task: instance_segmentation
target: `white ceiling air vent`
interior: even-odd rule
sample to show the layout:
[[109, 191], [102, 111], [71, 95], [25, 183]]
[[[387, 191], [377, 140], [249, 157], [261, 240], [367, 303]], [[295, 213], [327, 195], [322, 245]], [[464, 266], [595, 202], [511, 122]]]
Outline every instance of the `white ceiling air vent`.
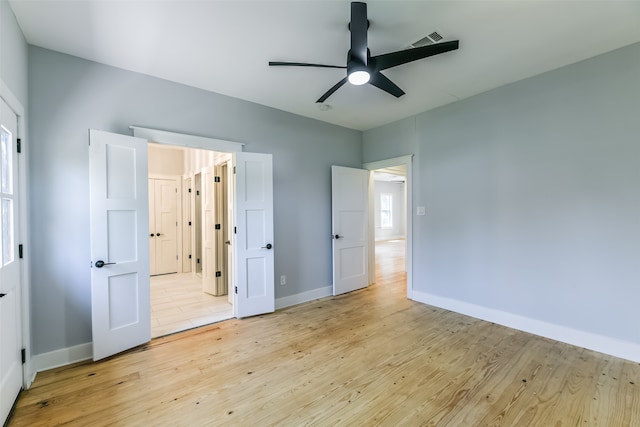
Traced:
[[436, 31], [435, 31], [417, 41], [411, 44], [411, 47], [415, 48], [433, 44], [438, 42], [442, 40], [444, 38], [441, 34]]

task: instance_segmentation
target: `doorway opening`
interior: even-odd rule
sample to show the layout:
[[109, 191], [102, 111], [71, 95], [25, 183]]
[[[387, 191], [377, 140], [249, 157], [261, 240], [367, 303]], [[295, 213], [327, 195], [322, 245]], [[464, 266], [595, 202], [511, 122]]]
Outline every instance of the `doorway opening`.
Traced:
[[[400, 205], [400, 212], [394, 212], [392, 207], [391, 217], [392, 215], [391, 228], [387, 216], [385, 220], [385, 226], [389, 227], [387, 233], [378, 233], [379, 241], [383, 240], [383, 236], [390, 240], [400, 240], [404, 247], [403, 255], [398, 259], [397, 250], [395, 262], [400, 268], [404, 267], [405, 279], [400, 282], [405, 286], [407, 299], [413, 299], [412, 248], [412, 234], [413, 224], [412, 211], [413, 207], [412, 198], [412, 154], [399, 157], [376, 161], [363, 164], [363, 168], [370, 171], [369, 202], [369, 275], [371, 284], [376, 281], [376, 252], [380, 252], [380, 261], [387, 259], [383, 249], [376, 251], [376, 214], [381, 217], [389, 214], [376, 213], [375, 202], [375, 172], [382, 174], [388, 174], [387, 181], [404, 181], [404, 184], [393, 184], [403, 187], [403, 201]], [[398, 218], [398, 213], [404, 221], [400, 229], [404, 231], [393, 230], [394, 218]], [[387, 196], [385, 203], [389, 202], [393, 205], [394, 199], [393, 194], [390, 201]], [[378, 199], [379, 210], [382, 202]], [[395, 237], [403, 236], [404, 240]], [[394, 194], [392, 190], [386, 193]], [[388, 205], [385, 205], [386, 211], [388, 211]], [[383, 179], [381, 174], [379, 181]]]
[[376, 283], [395, 283], [403, 278], [406, 272], [407, 200], [407, 188], [406, 181], [407, 171], [406, 165], [396, 165], [371, 171], [373, 175], [373, 205], [375, 253], [375, 277]]
[[232, 157], [229, 153], [149, 142], [148, 146], [149, 170], [149, 196], [151, 315], [151, 337], [153, 338], [232, 318], [233, 314], [232, 299], [228, 293], [231, 264], [229, 250], [231, 238], [229, 229], [231, 182], [228, 165]]

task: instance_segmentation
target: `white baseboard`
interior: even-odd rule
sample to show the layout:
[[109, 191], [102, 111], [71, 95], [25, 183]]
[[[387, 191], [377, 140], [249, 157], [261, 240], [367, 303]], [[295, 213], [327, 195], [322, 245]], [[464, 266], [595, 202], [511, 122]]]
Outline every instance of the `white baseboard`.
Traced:
[[333, 289], [331, 285], [326, 287], [320, 288], [308, 291], [285, 297], [279, 298], [275, 300], [275, 308], [280, 309], [292, 306], [317, 299], [333, 295]]
[[32, 368], [35, 373], [78, 362], [90, 359], [92, 358], [92, 343], [86, 343], [70, 347], [61, 349], [46, 353], [35, 355], [32, 359]]
[[405, 240], [406, 238], [404, 234], [399, 234], [401, 235], [396, 235], [380, 237], [376, 237], [375, 240], [377, 242], [395, 240]]
[[449, 310], [483, 320], [499, 324], [508, 327], [595, 351], [640, 363], [640, 345], [634, 343], [574, 329], [506, 312], [461, 301], [413, 290], [411, 299], [426, 304]]

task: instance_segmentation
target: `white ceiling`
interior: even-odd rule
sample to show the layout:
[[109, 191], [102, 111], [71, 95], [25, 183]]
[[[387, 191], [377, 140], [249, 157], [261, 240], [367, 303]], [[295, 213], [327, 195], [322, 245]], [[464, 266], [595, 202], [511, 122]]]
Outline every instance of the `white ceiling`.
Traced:
[[370, 85], [357, 87], [347, 84], [327, 100], [330, 109], [322, 111], [314, 101], [344, 76], [344, 70], [267, 66], [268, 60], [309, 62], [344, 65], [350, 40], [347, 26], [350, 16], [350, 1], [310, 0], [269, 1], [109, 0], [9, 0], [28, 43], [121, 68], [159, 77], [355, 129], [365, 130], [640, 41], [640, 1], [594, 0], [528, 0], [368, 1], [369, 30], [368, 39], [372, 56], [402, 49], [435, 30], [445, 36], [445, 40], [460, 39], [460, 50], [390, 69], [383, 72], [408, 94], [397, 99]]

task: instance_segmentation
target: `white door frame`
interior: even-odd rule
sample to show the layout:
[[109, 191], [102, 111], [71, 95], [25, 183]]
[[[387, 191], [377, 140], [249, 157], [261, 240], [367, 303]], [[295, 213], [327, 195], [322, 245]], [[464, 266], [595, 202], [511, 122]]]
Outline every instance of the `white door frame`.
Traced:
[[18, 173], [20, 197], [18, 203], [17, 215], [20, 219], [18, 242], [23, 244], [23, 259], [21, 260], [20, 279], [19, 287], [21, 291], [21, 323], [22, 333], [21, 338], [22, 346], [25, 350], [25, 362], [23, 366], [23, 388], [28, 389], [36, 376], [32, 369], [30, 326], [30, 284], [29, 271], [30, 249], [28, 244], [29, 240], [28, 209], [28, 190], [27, 179], [28, 155], [26, 133], [25, 109], [7, 85], [0, 78], [0, 96], [15, 113], [18, 121], [17, 136], [21, 141], [21, 153], [18, 157]]
[[[406, 169], [406, 250], [405, 257], [407, 277], [407, 299], [413, 299], [413, 271], [412, 266], [413, 262], [412, 251], [412, 242], [413, 238], [412, 227], [413, 210], [412, 191], [412, 162], [413, 154], [377, 161], [364, 163], [363, 168], [370, 171], [385, 168], [404, 165]], [[369, 208], [370, 212], [369, 231], [369, 257], [370, 281], [375, 280], [375, 224], [373, 220], [374, 211], [373, 208], [373, 197], [370, 197], [370, 203]], [[372, 184], [370, 187], [370, 195], [373, 190]]]

